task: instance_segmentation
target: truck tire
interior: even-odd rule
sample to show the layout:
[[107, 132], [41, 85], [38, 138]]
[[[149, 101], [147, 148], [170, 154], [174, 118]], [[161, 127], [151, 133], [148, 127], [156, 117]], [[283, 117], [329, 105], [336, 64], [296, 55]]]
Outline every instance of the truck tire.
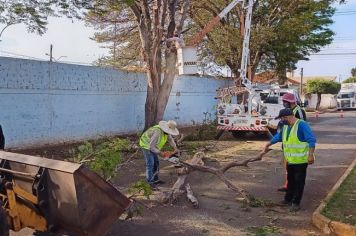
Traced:
[[236, 139], [240, 139], [245, 137], [247, 133], [246, 131], [231, 131], [232, 136]]
[[6, 211], [1, 207], [0, 208], [0, 236], [9, 236], [9, 225], [8, 223]]

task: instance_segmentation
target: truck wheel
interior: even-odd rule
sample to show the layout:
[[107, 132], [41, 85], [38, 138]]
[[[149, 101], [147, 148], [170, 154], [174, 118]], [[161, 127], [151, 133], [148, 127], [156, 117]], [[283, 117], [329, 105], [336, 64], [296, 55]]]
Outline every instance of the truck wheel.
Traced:
[[9, 225], [8, 223], [6, 211], [1, 207], [0, 208], [0, 235], [3, 236], [9, 236]]
[[240, 139], [245, 137], [247, 132], [243, 131], [231, 131], [233, 137], [237, 139]]

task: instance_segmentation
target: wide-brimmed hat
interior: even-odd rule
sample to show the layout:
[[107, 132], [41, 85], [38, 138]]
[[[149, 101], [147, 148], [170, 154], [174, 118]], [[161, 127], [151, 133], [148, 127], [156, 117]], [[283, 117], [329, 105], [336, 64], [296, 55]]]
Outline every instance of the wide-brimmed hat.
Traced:
[[159, 124], [160, 128], [166, 133], [170, 134], [171, 135], [179, 135], [179, 132], [177, 128], [176, 129], [177, 125], [176, 122], [172, 120], [168, 120], [170, 121], [160, 121]]
[[281, 119], [283, 117], [290, 116], [294, 116], [293, 111], [291, 109], [287, 108], [280, 110], [279, 115], [274, 119]]

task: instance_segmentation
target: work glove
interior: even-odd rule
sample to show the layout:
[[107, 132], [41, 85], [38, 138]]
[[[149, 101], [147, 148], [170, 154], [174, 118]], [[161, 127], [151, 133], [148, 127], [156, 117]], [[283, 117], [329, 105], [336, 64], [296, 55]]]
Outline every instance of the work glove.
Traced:
[[160, 152], [160, 156], [165, 159], [167, 159], [174, 154], [172, 153], [174, 152], [167, 151], [163, 151], [165, 152]]

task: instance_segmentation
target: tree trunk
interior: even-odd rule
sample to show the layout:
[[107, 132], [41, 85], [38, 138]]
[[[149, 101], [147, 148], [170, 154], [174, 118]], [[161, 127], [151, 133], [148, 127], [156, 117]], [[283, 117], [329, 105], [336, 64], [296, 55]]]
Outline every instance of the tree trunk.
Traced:
[[172, 88], [173, 84], [176, 74], [176, 65], [177, 57], [176, 50], [173, 51], [169, 50], [166, 54], [166, 69], [164, 75], [164, 79], [160, 88], [159, 91], [157, 102], [157, 113], [156, 120], [159, 121], [163, 119], [164, 113], [165, 110], [168, 103], [169, 98]]
[[153, 67], [153, 60], [149, 60], [149, 68], [150, 68], [147, 72], [148, 80], [153, 82], [151, 87], [148, 83], [147, 90], [146, 100], [145, 107], [145, 125], [144, 130], [145, 130], [157, 123], [156, 122], [157, 106], [157, 101], [159, 90], [160, 83], [159, 82], [161, 79], [160, 75], [157, 72]]
[[319, 110], [321, 101], [321, 93], [317, 93], [317, 99], [316, 110]]

